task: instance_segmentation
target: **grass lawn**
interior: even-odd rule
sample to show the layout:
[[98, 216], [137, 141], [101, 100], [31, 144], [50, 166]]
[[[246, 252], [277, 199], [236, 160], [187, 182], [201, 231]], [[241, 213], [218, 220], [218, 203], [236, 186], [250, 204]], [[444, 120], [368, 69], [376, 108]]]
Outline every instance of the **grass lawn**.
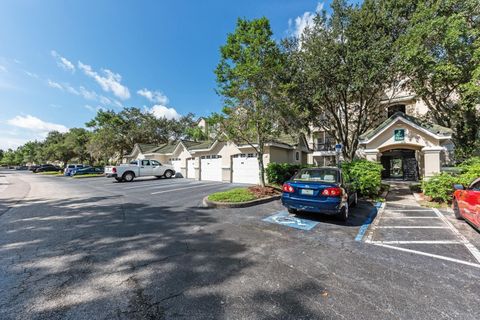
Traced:
[[86, 178], [91, 178], [100, 177], [104, 177], [104, 174], [87, 174], [83, 175], [75, 175], [71, 177], [77, 179]]
[[208, 199], [211, 201], [222, 202], [244, 202], [251, 201], [257, 199], [256, 195], [251, 192], [246, 188], [235, 188], [237, 189], [233, 189], [221, 192], [214, 193], [210, 195], [209, 195]]
[[56, 171], [53, 171], [49, 172], [39, 172], [35, 174], [44, 175], [60, 176], [64, 175], [62, 174], [64, 173]]

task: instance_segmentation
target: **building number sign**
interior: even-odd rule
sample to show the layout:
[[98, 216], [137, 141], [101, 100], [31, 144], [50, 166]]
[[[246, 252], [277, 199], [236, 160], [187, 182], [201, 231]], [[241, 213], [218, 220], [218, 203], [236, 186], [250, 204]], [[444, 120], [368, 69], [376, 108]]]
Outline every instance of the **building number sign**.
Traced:
[[405, 137], [405, 130], [403, 129], [395, 129], [394, 132], [394, 141], [404, 141]]

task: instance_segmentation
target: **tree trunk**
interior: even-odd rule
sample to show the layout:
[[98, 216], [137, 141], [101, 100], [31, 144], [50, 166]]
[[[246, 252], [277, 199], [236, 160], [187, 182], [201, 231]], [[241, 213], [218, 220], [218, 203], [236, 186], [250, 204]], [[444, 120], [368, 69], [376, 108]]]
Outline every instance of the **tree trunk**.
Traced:
[[259, 149], [258, 147], [257, 157], [259, 168], [259, 177], [260, 185], [263, 187], [265, 187], [264, 168], [263, 156], [264, 152], [264, 146], [262, 141], [260, 144], [259, 142]]

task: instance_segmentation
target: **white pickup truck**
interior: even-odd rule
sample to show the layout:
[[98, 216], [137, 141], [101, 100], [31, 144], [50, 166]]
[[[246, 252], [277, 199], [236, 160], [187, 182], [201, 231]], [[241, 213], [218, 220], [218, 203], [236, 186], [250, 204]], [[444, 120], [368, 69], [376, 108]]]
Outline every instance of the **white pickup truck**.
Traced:
[[125, 181], [129, 182], [133, 181], [135, 177], [155, 176], [158, 178], [162, 177], [169, 178], [175, 175], [175, 171], [172, 166], [168, 165], [164, 165], [159, 162], [155, 160], [138, 159], [132, 161], [128, 164], [122, 164], [118, 166], [105, 166], [105, 173], [106, 177], [111, 178], [115, 178], [119, 182]]

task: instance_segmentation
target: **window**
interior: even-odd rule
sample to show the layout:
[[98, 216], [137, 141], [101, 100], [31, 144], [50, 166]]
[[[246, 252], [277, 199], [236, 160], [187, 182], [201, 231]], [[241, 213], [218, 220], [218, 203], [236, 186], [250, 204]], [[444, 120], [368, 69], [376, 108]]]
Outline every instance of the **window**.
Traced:
[[133, 165], [138, 165], [137, 161], [133, 160], [135, 161], [131, 161], [130, 164]]
[[388, 117], [390, 117], [397, 112], [401, 112], [406, 113], [406, 106], [403, 104], [395, 104], [397, 105], [392, 105], [388, 107]]
[[158, 161], [154, 160], [152, 160], [150, 161], [151, 165], [156, 166], [160, 166], [161, 165]]
[[474, 191], [480, 191], [480, 181], [477, 182], [471, 185], [470, 189]]
[[300, 155], [298, 151], [297, 151], [295, 155], [296, 162], [297, 161], [299, 161]]
[[150, 165], [150, 161], [148, 160], [142, 160], [141, 163], [142, 166], [149, 166]]

